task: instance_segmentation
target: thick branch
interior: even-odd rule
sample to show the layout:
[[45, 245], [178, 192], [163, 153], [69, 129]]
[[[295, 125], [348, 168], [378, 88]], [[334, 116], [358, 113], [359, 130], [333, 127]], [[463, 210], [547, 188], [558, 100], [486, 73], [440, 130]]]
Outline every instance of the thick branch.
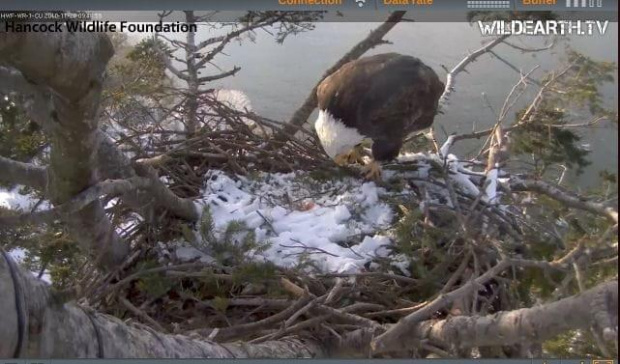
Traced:
[[558, 186], [555, 186], [540, 180], [526, 180], [516, 177], [512, 177], [510, 180], [510, 187], [512, 191], [528, 191], [541, 193], [558, 201], [569, 207], [583, 210], [595, 214], [606, 217], [613, 222], [618, 223], [618, 214], [617, 210], [604, 204], [586, 200], [568, 191], [562, 189]]
[[158, 179], [146, 177], [135, 177], [127, 181], [129, 183], [126, 194], [133, 190], [142, 190], [148, 192], [144, 195], [138, 197], [143, 203], [146, 202], [153, 205], [162, 207], [167, 209], [179, 217], [190, 221], [194, 221], [198, 220], [199, 216], [198, 210], [191, 199], [180, 198], [173, 193]]
[[[134, 168], [128, 158], [119, 151], [111, 140], [101, 132], [99, 132], [103, 139], [97, 152], [97, 162], [103, 178], [113, 180], [129, 179], [133, 184], [135, 188], [123, 191], [123, 200], [137, 212], [143, 215], [150, 215], [150, 210], [155, 207], [160, 207], [166, 209], [176, 216], [186, 219], [190, 221], [195, 221], [198, 217], [193, 201], [189, 199], [180, 198], [167, 188], [167, 186], [155, 176], [151, 175], [145, 171], [149, 167], [137, 164], [140, 168]], [[140, 193], [139, 189], [147, 190], [149, 193]], [[136, 169], [140, 169], [142, 173], [136, 173]]]
[[[502, 312], [485, 316], [453, 316], [441, 321], [429, 320], [418, 323], [405, 331], [403, 336], [390, 343], [390, 349], [397, 351], [411, 350], [424, 340], [448, 347], [454, 346], [465, 348], [491, 346], [507, 346], [526, 343], [541, 343], [569, 330], [588, 329], [593, 326], [606, 333], [609, 340], [615, 340], [617, 333], [618, 281], [614, 280], [599, 285], [575, 296], [534, 307]], [[329, 350], [331, 354], [341, 356], [351, 347], [366, 348], [374, 337], [379, 333], [377, 329], [362, 329], [350, 333], [344, 336], [341, 341], [333, 343]], [[351, 356], [351, 352], [343, 355]]]
[[94, 89], [100, 87], [100, 80], [108, 60], [113, 54], [112, 44], [104, 34], [92, 33], [85, 33], [78, 36], [65, 32], [61, 33], [3, 32], [0, 36], [0, 61], [12, 66], [19, 70], [29, 81], [37, 85], [44, 85], [51, 88], [67, 102], [76, 102], [85, 98]]
[[372, 345], [372, 350], [380, 352], [390, 350], [394, 344], [406, 336], [409, 331], [422, 321], [428, 319], [433, 313], [446, 307], [458, 298], [467, 294], [496, 276], [511, 265], [510, 261], [504, 260], [481, 276], [446, 294], [442, 294], [423, 308], [405, 317], [384, 333], [373, 340]]
[[[9, 358], [14, 355], [19, 333], [23, 333], [23, 342], [19, 356], [23, 358], [211, 358], [307, 358], [324, 356], [321, 347], [312, 341], [289, 338], [279, 341], [270, 341], [259, 344], [234, 343], [224, 344], [177, 335], [164, 335], [142, 325], [130, 326], [112, 316], [96, 313], [71, 303], [58, 302], [58, 299], [43, 282], [37, 280], [30, 274], [19, 269], [11, 269], [7, 261], [0, 255], [0, 289], [3, 294], [0, 298], [0, 331], [0, 357]], [[18, 322], [26, 326], [23, 330], [17, 330]], [[23, 313], [20, 320], [17, 314], [18, 310]]]
[[[344, 336], [341, 340], [318, 342], [308, 339], [302, 341], [292, 338], [281, 341], [269, 341], [255, 345], [239, 343], [219, 344], [206, 340], [193, 339], [178, 335], [163, 335], [143, 326], [129, 326], [110, 316], [91, 312], [73, 304], [59, 302], [48, 286], [9, 262], [4, 254], [0, 259], [0, 291], [4, 293], [0, 298], [0, 338], [0, 357], [9, 357], [14, 354], [19, 332], [24, 336], [20, 357], [102, 357], [145, 357], [242, 358], [247, 357], [260, 358], [320, 357], [325, 355], [357, 357], [367, 354], [372, 339], [384, 329], [378, 326], [357, 330]], [[426, 338], [439, 345], [467, 347], [480, 346], [503, 346], [531, 342], [541, 342], [569, 330], [594, 327], [606, 333], [607, 339], [613, 340], [617, 332], [618, 285], [615, 280], [597, 286], [578, 295], [535, 307], [477, 317], [455, 316], [442, 321], [426, 320], [412, 326], [390, 344], [391, 350], [411, 350]], [[513, 261], [520, 266], [533, 266], [527, 261]], [[505, 263], [493, 268], [506, 268], [511, 264]], [[15, 329], [21, 323], [24, 330]]]
[[0, 156], [0, 171], [3, 171], [0, 175], [0, 180], [12, 183], [22, 184], [36, 189], [40, 191], [44, 191], [47, 177], [46, 174], [46, 168], [27, 163], [16, 161]]
[[[462, 347], [487, 346], [501, 346], [512, 345], [527, 342], [542, 342], [569, 330], [578, 329], [586, 329], [592, 326], [599, 326], [596, 317], [602, 313], [605, 318], [610, 318], [618, 310], [618, 281], [610, 281], [599, 285], [581, 294], [543, 305], [480, 317], [457, 316], [438, 323], [427, 322], [419, 327], [417, 331], [425, 333], [425, 337], [435, 341], [446, 343], [457, 343]], [[617, 322], [606, 321], [604, 326], [599, 329], [615, 329]]]
[[[0, 226], [5, 225], [11, 225], [29, 223], [39, 223], [50, 222], [54, 220], [77, 213], [101, 197], [105, 195], [112, 197], [121, 196], [129, 196], [133, 198], [140, 195], [140, 203], [148, 205], [162, 205], [168, 207], [177, 213], [179, 217], [183, 218], [190, 221], [195, 221], [199, 218], [199, 213], [193, 203], [189, 200], [179, 198], [173, 194], [164, 186], [160, 184], [154, 183], [152, 179], [140, 177], [134, 177], [127, 180], [107, 180], [92, 186], [58, 207], [48, 210], [32, 213], [27, 213], [13, 217], [0, 217]], [[140, 190], [147, 193], [136, 193]]]

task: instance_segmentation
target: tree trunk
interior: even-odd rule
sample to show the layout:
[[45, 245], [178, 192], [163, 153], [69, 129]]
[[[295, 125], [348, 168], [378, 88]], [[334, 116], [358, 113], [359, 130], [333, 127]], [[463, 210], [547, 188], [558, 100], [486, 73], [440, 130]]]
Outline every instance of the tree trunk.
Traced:
[[[35, 106], [43, 109], [50, 107], [45, 114], [42, 127], [49, 133], [51, 142], [50, 163], [47, 181], [46, 195], [54, 205], [60, 205], [98, 181], [96, 155], [101, 139], [98, 131], [99, 101], [105, 68], [113, 53], [112, 45], [106, 35], [92, 33], [75, 35], [68, 32], [56, 33], [6, 33], [0, 33], [0, 61], [20, 71], [29, 84], [52, 102]], [[103, 267], [111, 268], [123, 260], [129, 251], [128, 245], [122, 242], [104, 212], [101, 202], [96, 200], [84, 208], [81, 213], [64, 216], [63, 220], [67, 223], [74, 238], [84, 246]]]

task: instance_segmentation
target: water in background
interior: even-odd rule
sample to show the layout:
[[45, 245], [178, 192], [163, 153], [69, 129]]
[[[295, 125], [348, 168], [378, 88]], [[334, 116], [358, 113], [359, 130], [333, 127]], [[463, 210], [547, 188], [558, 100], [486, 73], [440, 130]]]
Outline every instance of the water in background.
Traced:
[[[242, 69], [237, 75], [220, 81], [217, 86], [242, 90], [249, 95], [255, 112], [277, 120], [287, 120], [300, 105], [328, 67], [334, 64], [341, 56], [369, 33], [379, 23], [339, 23], [325, 22], [316, 24], [315, 30], [287, 38], [284, 44], [277, 44], [271, 35], [259, 30], [252, 41], [247, 39], [226, 48], [225, 54], [215, 58], [215, 65], [226, 70], [238, 65]], [[467, 68], [468, 73], [460, 73], [457, 79], [456, 89], [446, 113], [436, 119], [438, 139], [443, 140], [443, 131], [463, 133], [492, 126], [501, 107], [512, 86], [519, 80], [519, 74], [498, 60], [487, 54]], [[466, 23], [400, 23], [385, 38], [394, 44], [380, 46], [368, 53], [398, 52], [415, 56], [427, 63], [444, 79], [446, 73], [442, 67], [452, 68], [469, 52], [478, 48], [489, 39], [481, 36], [477, 26]], [[523, 53], [505, 45], [496, 46], [495, 51], [525, 73], [537, 66], [541, 66], [533, 75], [537, 75], [556, 66], [567, 44], [597, 60], [618, 62], [618, 23], [610, 23], [605, 36], [571, 37], [553, 50], [535, 54]], [[577, 181], [584, 187], [595, 182], [599, 170], [606, 169], [617, 173], [618, 136], [616, 128], [606, 124], [595, 130], [582, 132], [592, 150], [591, 157], [593, 164]], [[512, 37], [510, 41], [523, 46], [542, 46], [545, 41], [545, 37]], [[604, 93], [609, 104], [618, 109], [617, 81], [604, 87]], [[473, 142], [458, 144], [454, 151], [464, 155], [478, 151]], [[197, 41], [214, 35], [209, 27], [200, 26]], [[213, 73], [219, 72], [214, 66]]]

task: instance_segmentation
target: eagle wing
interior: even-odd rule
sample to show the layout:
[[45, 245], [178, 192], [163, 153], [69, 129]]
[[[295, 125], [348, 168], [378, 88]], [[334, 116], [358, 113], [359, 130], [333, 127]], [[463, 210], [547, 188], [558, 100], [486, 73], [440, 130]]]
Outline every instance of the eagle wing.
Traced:
[[411, 132], [429, 127], [432, 123], [437, 110], [438, 101], [444, 89], [444, 85], [433, 70], [414, 57], [391, 53], [386, 53], [350, 62], [328, 77], [320, 85], [317, 92], [320, 108], [329, 111], [348, 126], [356, 128], [361, 134], [374, 139], [401, 139]]
[[359, 124], [366, 128], [372, 129], [375, 135], [402, 139], [408, 134], [428, 127], [432, 124], [438, 108], [438, 101], [444, 89], [444, 85], [433, 70], [414, 57], [400, 56], [387, 62], [384, 68], [378, 71], [371, 81], [364, 98], [360, 102], [358, 114]]

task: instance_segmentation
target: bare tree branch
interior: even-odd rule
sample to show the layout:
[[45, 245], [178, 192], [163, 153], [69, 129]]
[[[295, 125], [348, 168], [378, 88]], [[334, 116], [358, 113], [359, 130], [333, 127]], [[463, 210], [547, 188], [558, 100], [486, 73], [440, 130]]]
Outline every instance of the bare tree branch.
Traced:
[[[594, 324], [606, 334], [606, 340], [614, 341], [617, 333], [618, 286], [617, 279], [599, 285], [580, 294], [531, 308], [500, 312], [495, 314], [478, 317], [474, 316], [453, 316], [443, 320], [431, 320], [423, 321], [412, 326], [399, 337], [389, 343], [389, 350], [398, 351], [405, 351], [418, 346], [426, 340], [449, 348], [457, 345], [462, 348], [504, 346], [526, 343], [538, 343], [552, 338], [566, 331], [578, 329], [587, 329]], [[363, 351], [382, 330], [376, 328], [355, 330], [343, 336], [341, 340], [329, 344], [328, 351], [333, 355], [343, 356], [368, 355], [372, 353]], [[379, 354], [388, 349], [374, 351]], [[357, 349], [355, 353], [351, 352], [352, 347]]]
[[[411, 347], [411, 332], [424, 332], [428, 329], [419, 330], [423, 327], [419, 326], [421, 322], [431, 317], [433, 313], [446, 307], [454, 302], [459, 298], [464, 296], [478, 289], [490, 280], [496, 277], [503, 271], [510, 267], [554, 269], [561, 269], [557, 265], [549, 264], [545, 264], [541, 266], [541, 262], [528, 260], [514, 259], [504, 259], [496, 265], [477, 278], [466, 283], [454, 290], [445, 294], [441, 294], [434, 300], [417, 311], [405, 317], [386, 331], [374, 339], [371, 345], [374, 352], [383, 352], [398, 348]], [[417, 337], [424, 338], [429, 338], [427, 333]], [[551, 336], [555, 335], [560, 332], [554, 331]], [[405, 347], [404, 340], [408, 343]], [[468, 335], [474, 335], [470, 331]], [[512, 344], [507, 341], [506, 345]], [[615, 304], [617, 308], [617, 297]], [[592, 309], [589, 305], [587, 309]], [[578, 325], [582, 325], [581, 320]], [[617, 280], [614, 284], [617, 286]], [[592, 318], [592, 312], [589, 317]]]
[[529, 191], [541, 193], [558, 201], [570, 207], [590, 212], [591, 213], [606, 217], [613, 222], [618, 223], [618, 214], [617, 210], [604, 204], [586, 200], [579, 196], [575, 195], [571, 192], [559, 187], [540, 180], [528, 180], [515, 177], [510, 178], [510, 187], [512, 191]]
[[461, 72], [465, 70], [466, 66], [473, 62], [480, 56], [488, 52], [492, 49], [497, 45], [503, 42], [510, 35], [502, 35], [482, 47], [471, 53], [466, 57], [458, 64], [448, 73], [446, 82], [445, 89], [439, 100], [440, 107], [444, 107], [447, 103], [450, 96], [455, 88], [455, 80], [457, 75]]
[[[22, 357], [101, 357], [141, 357], [162, 358], [167, 357], [222, 358], [264, 357], [277, 358], [301, 357], [342, 356], [345, 351], [355, 358], [368, 354], [371, 340], [384, 329], [378, 326], [357, 330], [343, 336], [341, 340], [316, 342], [309, 338], [300, 340], [293, 337], [279, 341], [267, 341], [260, 344], [235, 343], [219, 344], [206, 340], [174, 335], [165, 335], [137, 325], [129, 326], [110, 316], [97, 313], [70, 303], [61, 303], [49, 287], [7, 260], [4, 254], [0, 262], [0, 289], [4, 293], [0, 299], [0, 319], [4, 324], [0, 330], [0, 356], [9, 357], [14, 354], [20, 331], [24, 341]], [[442, 321], [430, 320], [420, 321], [406, 330], [388, 346], [393, 350], [411, 350], [426, 340], [448, 347], [456, 343], [461, 347], [510, 345], [524, 342], [540, 342], [572, 329], [588, 328], [593, 325], [605, 333], [606, 340], [613, 340], [617, 331], [618, 288], [616, 279], [599, 285], [578, 295], [538, 306], [479, 317], [455, 316]], [[521, 266], [536, 266], [533, 261], [504, 261], [491, 270], [495, 273], [514, 264]], [[16, 312], [22, 312], [21, 323], [27, 326], [22, 331], [13, 329], [18, 323]], [[425, 311], [440, 307], [430, 304]], [[303, 306], [307, 301], [298, 301], [297, 307]], [[468, 289], [478, 285], [467, 283]], [[29, 325], [37, 325], [37, 330], [33, 330]], [[37, 331], [37, 335], [27, 334]]]
[[411, 329], [424, 320], [428, 318], [435, 312], [445, 307], [454, 302], [456, 298], [464, 295], [485, 283], [496, 276], [511, 265], [510, 260], [504, 260], [488, 271], [479, 277], [446, 294], [442, 294], [423, 308], [403, 318], [384, 333], [374, 339], [371, 345], [373, 350], [377, 352], [389, 351], [397, 341], [403, 338]]
[[[618, 303], [618, 281], [610, 281], [599, 285], [579, 295], [570, 297], [544, 305], [480, 317], [473, 317], [457, 316], [438, 323], [427, 322], [418, 329], [428, 334], [424, 335], [433, 341], [448, 343], [458, 343], [462, 347], [485, 346], [499, 346], [512, 345], [525, 341], [540, 342], [572, 329], [587, 328], [598, 321], [597, 316], [603, 315], [602, 329], [614, 329], [618, 324], [611, 322], [613, 313], [617, 313]], [[515, 325], [515, 321], [521, 324]]]
[[286, 15], [286, 12], [281, 12], [275, 15], [266, 14], [252, 23], [228, 34], [222, 37], [217, 37], [205, 40], [196, 46], [196, 51], [200, 50], [211, 44], [220, 43], [219, 45], [208, 52], [200, 61], [196, 63], [196, 67], [198, 68], [202, 67], [212, 60], [218, 54], [225, 48], [227, 44], [244, 33], [252, 31], [256, 29], [270, 26], [285, 19]]
[[199, 78], [198, 77], [198, 82], [201, 83], [216, 81], [217, 80], [231, 76], [233, 76], [242, 68], [235, 66], [232, 70], [215, 75], [207, 76]]
[[27, 163], [16, 161], [0, 156], [0, 170], [2, 171], [2, 175], [0, 175], [0, 180], [8, 182], [20, 184], [35, 188], [40, 191], [44, 191], [46, 184], [47, 177], [46, 174], [46, 168]]
[[63, 204], [53, 209], [32, 213], [27, 213], [13, 217], [0, 217], [0, 226], [28, 223], [40, 223], [47, 222], [77, 213], [104, 195], [111, 197], [122, 196], [135, 196], [133, 193], [137, 190], [144, 190], [148, 194], [142, 194], [141, 203], [163, 205], [178, 213], [178, 216], [190, 221], [196, 221], [199, 216], [199, 212], [190, 200], [178, 198], [162, 184], [154, 183], [152, 179], [140, 177], [134, 177], [129, 179], [115, 180], [107, 180], [90, 187], [72, 198]]
[[[453, 316], [441, 321], [431, 320], [420, 322], [404, 332], [403, 336], [390, 343], [392, 350], [407, 350], [426, 339], [432, 342], [450, 347], [454, 345], [464, 348], [491, 346], [505, 346], [519, 344], [525, 342], [535, 343], [547, 340], [567, 331], [577, 329], [587, 329], [594, 324], [605, 333], [608, 341], [615, 340], [617, 333], [618, 286], [617, 279], [599, 285], [580, 294], [535, 307], [503, 312], [480, 317], [472, 316]], [[377, 333], [377, 330], [363, 329], [345, 335], [342, 343], [335, 344], [336, 347], [355, 345], [355, 347], [365, 347]]]

